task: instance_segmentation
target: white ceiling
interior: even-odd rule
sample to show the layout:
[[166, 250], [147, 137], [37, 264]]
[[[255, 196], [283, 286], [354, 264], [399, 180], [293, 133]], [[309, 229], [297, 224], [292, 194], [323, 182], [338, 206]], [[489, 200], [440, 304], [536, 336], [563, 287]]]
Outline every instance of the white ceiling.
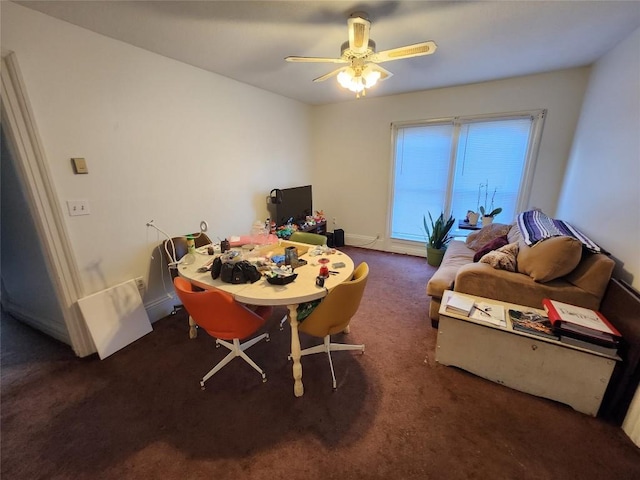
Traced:
[[231, 1], [25, 1], [14, 2], [85, 28], [139, 47], [302, 102], [315, 105], [353, 100], [354, 94], [339, 87], [334, 77], [322, 83], [312, 83], [313, 79], [335, 69], [337, 65], [316, 63], [295, 64], [283, 61], [287, 55], [330, 57], [339, 57], [341, 44], [347, 40], [347, 17], [355, 11], [366, 11], [372, 23], [371, 35], [379, 51], [428, 40], [436, 41], [438, 48], [434, 55], [383, 63], [395, 75], [368, 91], [368, 96], [381, 96], [511, 77], [591, 64], [640, 26], [640, 1], [494, 1], [478, 2], [456, 1], [261, 1]]

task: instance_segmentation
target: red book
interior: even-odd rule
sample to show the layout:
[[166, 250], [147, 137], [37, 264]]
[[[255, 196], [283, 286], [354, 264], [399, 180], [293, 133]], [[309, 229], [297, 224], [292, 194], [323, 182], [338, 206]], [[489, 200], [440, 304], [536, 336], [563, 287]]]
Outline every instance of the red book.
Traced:
[[579, 337], [584, 337], [593, 341], [598, 341], [612, 344], [617, 343], [621, 336], [619, 332], [604, 316], [601, 312], [586, 308], [568, 304], [554, 300], [548, 299], [543, 299], [542, 303], [549, 319], [553, 325], [554, 329], [558, 329], [561, 333], [572, 334]]

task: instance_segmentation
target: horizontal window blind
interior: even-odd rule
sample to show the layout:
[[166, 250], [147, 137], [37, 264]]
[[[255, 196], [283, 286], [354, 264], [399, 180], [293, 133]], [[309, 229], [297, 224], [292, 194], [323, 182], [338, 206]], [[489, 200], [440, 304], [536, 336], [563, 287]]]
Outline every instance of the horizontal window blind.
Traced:
[[443, 199], [446, 192], [452, 141], [453, 124], [445, 125], [413, 126], [400, 129], [396, 138], [395, 149], [394, 195], [391, 231], [391, 237], [407, 240], [423, 241], [425, 237], [422, 225], [422, 212], [435, 212], [443, 209]]
[[523, 175], [532, 122], [530, 118], [470, 123], [461, 126], [456, 159], [456, 164], [451, 205], [451, 211], [456, 218], [464, 218], [468, 209], [479, 213], [479, 207], [483, 205], [487, 212], [499, 207], [504, 210], [498, 216], [508, 224], [516, 215], [515, 211]]
[[477, 212], [482, 205], [488, 213], [498, 207], [504, 209], [496, 218], [496, 222], [507, 223], [512, 222], [523, 199], [528, 197], [529, 184], [525, 179], [534, 159], [541, 130], [536, 122], [544, 118], [544, 110], [536, 113], [496, 116], [458, 118], [447, 120], [393, 126], [394, 155], [393, 164], [392, 196], [390, 216], [390, 239], [425, 242], [423, 216], [433, 215], [434, 220], [442, 211], [447, 215], [452, 214], [458, 221], [463, 220], [469, 210]]

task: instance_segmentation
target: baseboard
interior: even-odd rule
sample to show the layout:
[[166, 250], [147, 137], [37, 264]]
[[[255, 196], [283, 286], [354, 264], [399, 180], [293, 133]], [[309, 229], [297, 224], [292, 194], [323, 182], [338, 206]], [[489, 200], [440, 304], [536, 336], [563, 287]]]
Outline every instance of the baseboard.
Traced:
[[[49, 319], [40, 317], [13, 303], [4, 295], [2, 298], [2, 307], [4, 311], [20, 321], [28, 325], [61, 342], [71, 346], [69, 334], [64, 324], [57, 323]], [[167, 316], [173, 311], [173, 307], [180, 302], [176, 296], [168, 294], [145, 303], [144, 307], [151, 323]], [[93, 352], [87, 353], [90, 354], [96, 351], [94, 346]]]
[[170, 314], [173, 310], [173, 306], [180, 303], [175, 294], [167, 294], [152, 300], [144, 303], [144, 307], [151, 323], [153, 323]]
[[424, 245], [415, 246], [409, 245], [392, 245], [389, 250], [390, 252], [422, 257], [426, 257], [426, 250]]
[[53, 338], [71, 346], [71, 342], [68, 330], [62, 319], [62, 323], [49, 319], [41, 317], [8, 300], [5, 295], [2, 300], [2, 308], [10, 315], [24, 323], [40, 331]]
[[426, 257], [426, 250], [423, 244], [414, 245], [410, 242], [405, 243], [399, 242], [388, 242], [389, 245], [382, 239], [376, 237], [351, 234], [347, 234], [345, 237], [345, 244], [348, 246], [384, 251], [392, 253], [404, 254], [413, 256]]
[[345, 245], [349, 246], [372, 249], [379, 250], [384, 250], [383, 241], [374, 236], [369, 236], [350, 234], [345, 234]]

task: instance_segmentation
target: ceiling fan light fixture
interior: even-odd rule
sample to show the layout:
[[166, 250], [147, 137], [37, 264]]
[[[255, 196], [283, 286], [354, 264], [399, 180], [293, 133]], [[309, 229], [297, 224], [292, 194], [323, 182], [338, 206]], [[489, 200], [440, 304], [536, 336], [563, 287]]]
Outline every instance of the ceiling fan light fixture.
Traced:
[[381, 77], [381, 72], [375, 69], [370, 66], [368, 66], [363, 70], [362, 75], [365, 81], [365, 87], [370, 88], [374, 86], [378, 81]]
[[373, 87], [381, 77], [381, 72], [375, 69], [370, 65], [368, 65], [364, 68], [358, 68], [348, 67], [341, 71], [337, 76], [337, 81], [343, 88], [348, 89], [358, 94], [362, 93], [365, 94], [365, 89]]
[[337, 80], [340, 85], [344, 88], [348, 89], [355, 92], [361, 91], [364, 87], [361, 81], [356, 80], [356, 74], [354, 70], [349, 67], [340, 72], [337, 76]]

